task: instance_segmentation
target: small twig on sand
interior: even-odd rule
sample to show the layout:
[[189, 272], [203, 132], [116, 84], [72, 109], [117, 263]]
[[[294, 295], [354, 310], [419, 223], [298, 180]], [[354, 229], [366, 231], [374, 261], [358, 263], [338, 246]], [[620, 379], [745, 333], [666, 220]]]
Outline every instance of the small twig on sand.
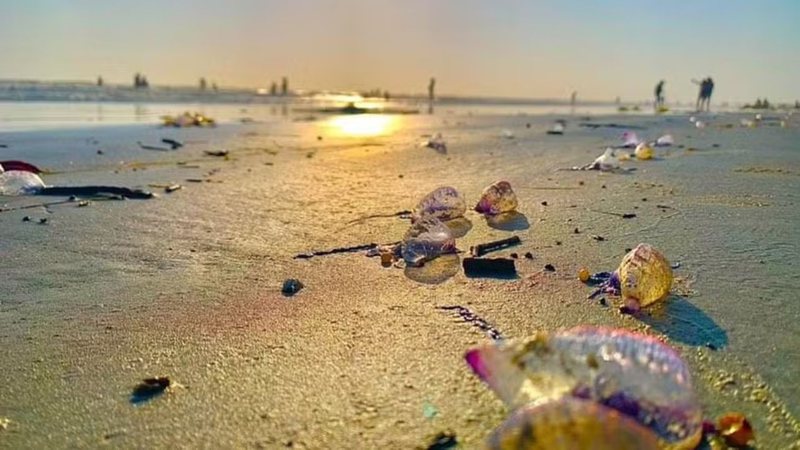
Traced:
[[610, 215], [623, 218], [624, 219], [628, 219], [637, 217], [637, 215], [633, 213], [620, 213], [605, 211], [597, 210], [589, 208], [588, 209], [589, 211], [597, 213], [602, 214]]
[[[312, 258], [316, 256], [323, 256], [342, 253], [353, 253], [373, 249], [378, 247], [380, 245], [374, 243], [360, 245], [347, 247], [335, 248], [330, 250], [316, 251], [310, 253], [304, 254], [298, 254], [294, 256], [294, 259], [308, 259]], [[390, 245], [395, 245], [399, 243], [398, 241], [397, 243], [387, 244]]]
[[352, 220], [346, 223], [346, 225], [350, 225], [350, 224], [363, 222], [370, 219], [379, 218], [393, 218], [391, 217], [408, 218], [412, 212], [408, 210], [404, 210], [393, 213], [389, 214], [378, 214], [360, 217], [360, 218]]

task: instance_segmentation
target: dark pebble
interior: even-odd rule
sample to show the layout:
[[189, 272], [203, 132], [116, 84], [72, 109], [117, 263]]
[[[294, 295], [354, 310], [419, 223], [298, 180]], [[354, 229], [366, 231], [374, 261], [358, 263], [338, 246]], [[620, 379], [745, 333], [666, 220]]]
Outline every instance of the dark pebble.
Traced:
[[602, 189], [606, 189], [608, 187], [604, 184], [602, 185], [601, 186]]
[[647, 198], [643, 198], [640, 200], [644, 202], [648, 201]]
[[24, 216], [22, 219], [23, 222], [30, 222], [32, 220], [30, 216]]
[[518, 258], [518, 254], [516, 253], [511, 253], [510, 256], [511, 258], [516, 259]]
[[455, 434], [450, 432], [441, 432], [436, 436], [431, 444], [427, 448], [427, 450], [447, 450], [455, 448], [459, 445]]
[[98, 156], [99, 155], [103, 155], [104, 153], [104, 151], [99, 149], [97, 151]]
[[48, 219], [46, 218], [40, 218], [39, 221], [40, 224], [44, 224], [48, 222]]
[[145, 379], [134, 388], [130, 399], [132, 403], [140, 403], [151, 399], [156, 396], [162, 394], [171, 384], [169, 377], [155, 377]]
[[558, 246], [562, 245], [562, 242], [561, 241], [557, 241], [554, 243]]
[[542, 201], [541, 204], [543, 206], [548, 206], [548, 202], [546, 201]]
[[603, 241], [607, 240], [602, 236], [598, 235], [593, 235], [592, 238], [593, 239], [597, 241]]
[[550, 272], [554, 272], [556, 271], [555, 267], [551, 264], [547, 264], [544, 266], [544, 270]]
[[604, 306], [608, 306], [608, 305], [607, 301], [605, 297], [600, 297], [599, 301], [600, 305]]
[[633, 248], [626, 248], [624, 249], [625, 253], [626, 253], [630, 252], [632, 249]]
[[301, 290], [305, 286], [299, 280], [295, 279], [288, 279], [283, 282], [282, 291], [283, 295], [288, 296], [292, 296]]
[[713, 351], [719, 350], [718, 349], [718, 347], [714, 344], [710, 342], [709, 342], [705, 344], [705, 347]]
[[525, 258], [528, 259], [533, 259], [533, 254], [530, 252], [526, 252], [524, 255]]
[[573, 232], [575, 234], [579, 234], [580, 232], [579, 228], [576, 227]]
[[581, 186], [583, 186], [585, 184], [584, 181], [580, 181], [577, 183]]
[[619, 311], [621, 314], [632, 315], [636, 312], [635, 311], [627, 306], [620, 306], [619, 309]]

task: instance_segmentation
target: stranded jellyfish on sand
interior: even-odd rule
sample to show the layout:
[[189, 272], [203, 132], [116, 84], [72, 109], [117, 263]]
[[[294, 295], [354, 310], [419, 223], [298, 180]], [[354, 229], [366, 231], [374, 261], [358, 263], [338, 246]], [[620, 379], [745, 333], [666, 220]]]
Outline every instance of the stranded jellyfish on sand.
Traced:
[[463, 216], [466, 211], [466, 204], [464, 199], [458, 191], [454, 187], [444, 186], [436, 189], [422, 198], [412, 212], [412, 222], [416, 222], [431, 217], [444, 221], [455, 219]]
[[584, 326], [549, 334], [542, 333], [523, 340], [509, 341], [482, 345], [467, 352], [466, 360], [475, 373], [511, 408], [563, 401], [574, 397], [587, 400], [622, 413], [655, 433], [663, 446], [675, 449], [694, 449], [701, 437], [702, 425], [702, 412], [694, 393], [688, 367], [675, 350], [655, 338], [625, 330], [590, 326]]
[[443, 254], [455, 252], [455, 240], [451, 230], [439, 220], [433, 217], [430, 217], [414, 223], [408, 231], [403, 239], [401, 247], [402, 257], [408, 265], [417, 266], [424, 264], [424, 262], [435, 258]]
[[480, 199], [474, 209], [477, 212], [489, 216], [507, 213], [515, 211], [518, 205], [518, 200], [510, 184], [506, 181], [499, 181], [484, 189]]

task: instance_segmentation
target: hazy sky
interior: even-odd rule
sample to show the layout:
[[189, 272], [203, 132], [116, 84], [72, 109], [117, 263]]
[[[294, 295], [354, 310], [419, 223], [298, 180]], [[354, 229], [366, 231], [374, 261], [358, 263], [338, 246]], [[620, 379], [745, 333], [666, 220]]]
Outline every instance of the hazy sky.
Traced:
[[226, 86], [260, 87], [287, 74], [294, 88], [361, 89], [379, 87], [395, 92], [424, 92], [429, 76], [437, 76], [439, 94], [483, 95], [564, 98], [575, 89], [583, 99], [648, 99], [658, 78], [665, 78], [667, 99], [693, 100], [697, 89], [689, 80], [712, 75], [716, 81], [715, 100], [749, 100], [765, 95], [773, 101], [800, 99], [800, 0], [701, 0], [687, 1], [645, 0], [283, 0], [222, 1], [186, 0], [1, 0], [0, 5], [0, 78], [92, 80], [101, 73], [108, 82], [129, 82], [136, 71], [146, 73], [152, 84], [196, 84], [200, 75]]

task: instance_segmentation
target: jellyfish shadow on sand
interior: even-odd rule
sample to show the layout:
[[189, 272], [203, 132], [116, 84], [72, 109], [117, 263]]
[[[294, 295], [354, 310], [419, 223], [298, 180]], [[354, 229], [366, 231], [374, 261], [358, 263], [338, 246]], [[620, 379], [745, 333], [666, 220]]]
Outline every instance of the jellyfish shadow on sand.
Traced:
[[506, 213], [494, 216], [486, 216], [485, 218], [488, 226], [495, 229], [506, 231], [516, 231], [530, 229], [530, 224], [525, 214], [514, 211], [512, 212]]
[[473, 225], [471, 221], [465, 217], [461, 217], [444, 222], [445, 225], [449, 228], [452, 233], [454, 238], [458, 239], [463, 237], [472, 229]]
[[682, 296], [672, 295], [665, 301], [643, 312], [636, 315], [644, 323], [673, 340], [690, 346], [704, 346], [714, 349], [720, 349], [728, 345], [727, 333], [715, 323], [713, 319]]
[[458, 254], [453, 253], [440, 256], [432, 260], [424, 262], [424, 265], [418, 267], [410, 266], [406, 266], [404, 272], [405, 276], [414, 281], [425, 284], [439, 284], [451, 278], [459, 271], [461, 263], [460, 258]]

